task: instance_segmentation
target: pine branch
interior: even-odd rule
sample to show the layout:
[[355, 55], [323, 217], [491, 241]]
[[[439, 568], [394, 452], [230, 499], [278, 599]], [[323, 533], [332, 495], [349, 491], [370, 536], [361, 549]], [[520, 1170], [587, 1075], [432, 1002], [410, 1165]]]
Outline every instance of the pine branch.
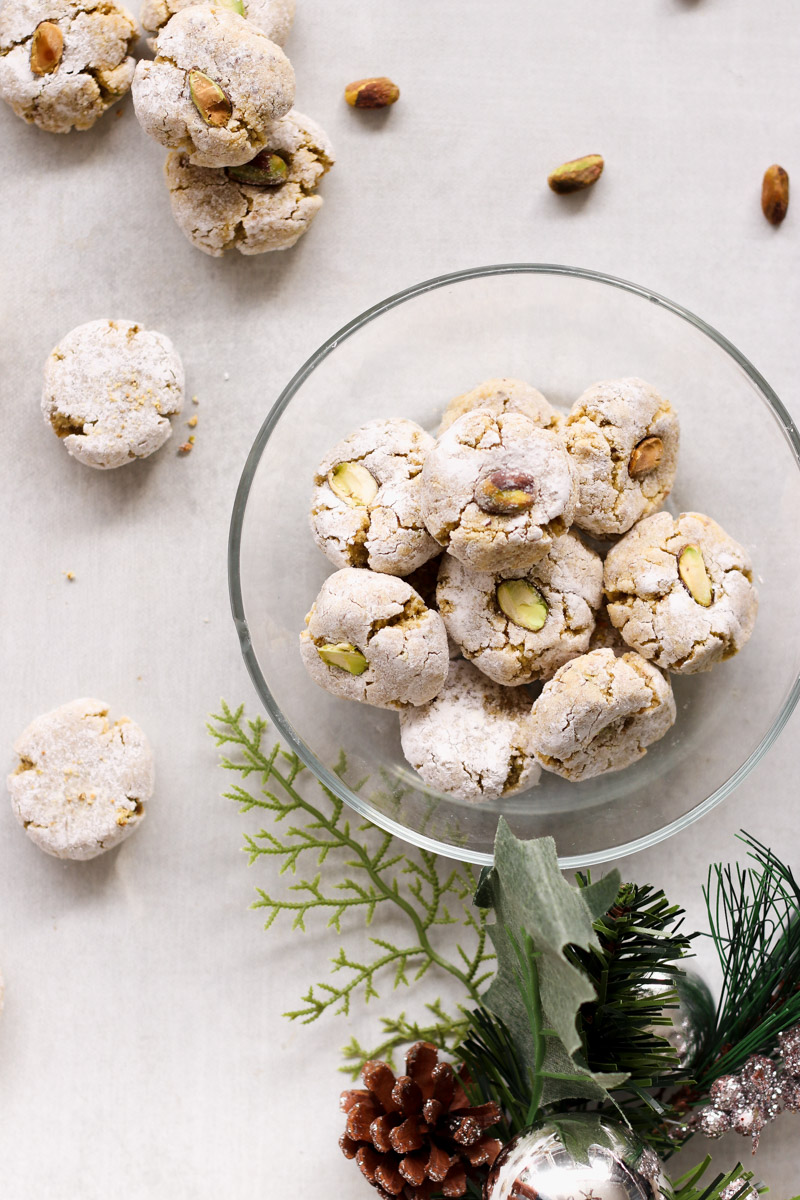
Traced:
[[[324, 786], [316, 803], [295, 785], [304, 768], [297, 756], [282, 749], [280, 745], [264, 746], [268, 726], [260, 717], [246, 718], [243, 705], [234, 710], [223, 701], [220, 712], [212, 717], [207, 730], [224, 753], [220, 765], [238, 778], [224, 795], [238, 804], [242, 813], [257, 811], [271, 818], [271, 826], [245, 836], [245, 850], [252, 865], [263, 861], [275, 863], [278, 875], [296, 878], [279, 894], [258, 887], [254, 908], [265, 910], [265, 929], [284, 917], [300, 933], [315, 919], [342, 934], [356, 919], [369, 929], [378, 910], [388, 909], [401, 918], [406, 934], [398, 944], [380, 936], [368, 939], [373, 952], [363, 961], [341, 949], [331, 961], [331, 978], [312, 984], [288, 1017], [308, 1024], [329, 1010], [346, 1015], [354, 998], [377, 998], [384, 979], [395, 988], [408, 986], [432, 969], [455, 980], [467, 998], [477, 1000], [480, 989], [493, 974], [485, 927], [485, 915], [471, 904], [477, 881], [470, 865], [442, 861], [428, 851], [414, 851], [367, 822], [356, 823], [343, 802]], [[430, 1041], [438, 1036], [443, 1048], [451, 1048], [464, 1026], [463, 1017], [449, 1017], [438, 1007]], [[402, 1035], [420, 1027], [402, 1017], [388, 1024], [383, 1044], [389, 1051], [402, 1043]], [[343, 779], [348, 767], [343, 754], [334, 769]], [[351, 1044], [347, 1057], [353, 1059], [362, 1049]]]
[[761, 1193], [767, 1191], [765, 1187], [751, 1184], [753, 1173], [744, 1169], [741, 1164], [737, 1164], [730, 1172], [716, 1175], [710, 1182], [703, 1185], [701, 1181], [712, 1161], [710, 1154], [699, 1164], [671, 1183], [669, 1190], [670, 1200], [719, 1200], [721, 1193], [733, 1183], [739, 1185], [739, 1189], [731, 1195], [731, 1200], [745, 1200], [754, 1192]]

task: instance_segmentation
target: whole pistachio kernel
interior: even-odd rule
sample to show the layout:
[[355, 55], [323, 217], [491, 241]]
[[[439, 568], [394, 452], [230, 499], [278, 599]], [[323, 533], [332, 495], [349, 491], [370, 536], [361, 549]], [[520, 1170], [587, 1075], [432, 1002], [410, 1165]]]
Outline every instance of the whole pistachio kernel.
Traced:
[[322, 660], [329, 665], [348, 672], [353, 675], [359, 676], [365, 672], [368, 666], [368, 662], [364, 655], [350, 643], [342, 642], [340, 643], [329, 643], [317, 648], [317, 652]]
[[57, 70], [62, 58], [64, 41], [63, 34], [59, 26], [53, 22], [43, 21], [36, 27], [31, 41], [30, 66], [33, 73], [40, 76], [52, 73]]
[[378, 483], [371, 474], [360, 462], [344, 462], [336, 465], [328, 473], [327, 480], [332, 491], [352, 507], [369, 505], [378, 492]]
[[373, 77], [355, 81], [347, 85], [345, 89], [345, 99], [350, 106], [360, 108], [381, 108], [390, 106], [398, 100], [400, 93], [399, 88], [388, 77]]
[[234, 181], [253, 186], [274, 187], [282, 185], [288, 179], [289, 169], [286, 160], [278, 154], [267, 149], [261, 151], [254, 159], [245, 164], [227, 168], [227, 175]]
[[526, 579], [504, 580], [497, 588], [496, 595], [498, 604], [502, 612], [515, 624], [523, 628], [536, 632], [540, 630], [546, 622], [549, 610], [546, 600], [535, 586]]
[[489, 471], [481, 476], [476, 484], [473, 495], [476, 503], [485, 512], [496, 515], [513, 515], [523, 512], [531, 507], [535, 500], [537, 491], [535, 481], [532, 476], [522, 471], [500, 468]]
[[191, 70], [188, 77], [191, 98], [198, 112], [206, 123], [214, 127], [221, 127], [226, 125], [232, 114], [232, 104], [221, 86], [208, 76], [199, 70]]
[[630, 456], [628, 470], [630, 477], [634, 479], [643, 478], [657, 468], [663, 455], [664, 446], [662, 439], [656, 436], [648, 436], [641, 440], [634, 448]]
[[569, 161], [556, 168], [548, 177], [548, 186], [555, 192], [559, 194], [566, 194], [585, 189], [593, 185], [599, 179], [604, 167], [604, 161], [602, 156], [598, 154], [591, 154], [581, 158]]
[[709, 607], [713, 600], [713, 592], [710, 578], [700, 549], [696, 546], [689, 544], [681, 552], [678, 559], [678, 569], [681, 580], [694, 600], [703, 607]]

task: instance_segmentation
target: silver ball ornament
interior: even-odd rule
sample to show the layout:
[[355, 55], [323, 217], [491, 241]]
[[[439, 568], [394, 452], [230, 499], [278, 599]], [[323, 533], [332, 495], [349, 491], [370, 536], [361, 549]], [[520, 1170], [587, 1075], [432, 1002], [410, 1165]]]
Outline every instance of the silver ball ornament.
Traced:
[[[668, 1186], [660, 1161], [653, 1151], [626, 1127], [617, 1122], [601, 1118], [602, 1131], [610, 1146], [590, 1141], [583, 1161], [566, 1148], [556, 1124], [547, 1123], [527, 1129], [510, 1141], [497, 1158], [484, 1185], [483, 1200], [529, 1200], [533, 1197], [545, 1197], [549, 1200], [571, 1200], [583, 1198], [594, 1200], [663, 1200], [668, 1194]], [[597, 1118], [576, 1114], [566, 1120], [576, 1129], [584, 1122], [588, 1132], [597, 1124]]]
[[641, 985], [642, 991], [654, 995], [663, 994], [674, 986], [678, 997], [677, 1007], [673, 1005], [662, 1008], [661, 1015], [671, 1021], [671, 1027], [666, 1025], [653, 1025], [650, 1032], [668, 1040], [678, 1055], [681, 1069], [689, 1069], [700, 1055], [713, 1028], [715, 1009], [715, 1003], [710, 991], [701, 977], [691, 972], [684, 972], [673, 981], [664, 979], [645, 980]]

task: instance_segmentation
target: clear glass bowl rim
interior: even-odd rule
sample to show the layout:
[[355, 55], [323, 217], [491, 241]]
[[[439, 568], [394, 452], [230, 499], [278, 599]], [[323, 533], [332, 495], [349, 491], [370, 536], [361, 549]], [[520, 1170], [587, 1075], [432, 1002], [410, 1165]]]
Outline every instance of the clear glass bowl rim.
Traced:
[[[251, 484], [273, 428], [304, 381], [339, 344], [385, 312], [420, 295], [454, 283], [507, 274], [530, 274], [574, 277], [624, 290], [662, 307], [691, 324], [726, 352], [755, 384], [781, 427], [797, 466], [800, 470], [800, 436], [785, 406], [760, 372], [726, 337], [686, 308], [644, 287], [610, 275], [588, 269], [548, 263], [511, 263], [477, 267], [440, 275], [397, 292], [361, 313], [326, 340], [306, 361], [288, 383], [265, 418], [246, 460], [234, 500], [228, 543], [228, 573], [231, 608], [247, 670], [277, 732], [324, 786], [362, 817], [395, 836], [432, 853], [490, 866], [491, 855], [459, 848], [426, 837], [380, 813], [351, 790], [303, 744], [279, 708], [262, 673], [252, 648], [243, 602], [240, 568], [242, 527]], [[558, 858], [562, 870], [594, 866], [652, 847], [692, 824], [732, 793], [768, 751], [784, 727], [800, 698], [800, 674], [768, 732], [743, 764], [713, 793], [684, 816], [641, 838], [589, 854]]]

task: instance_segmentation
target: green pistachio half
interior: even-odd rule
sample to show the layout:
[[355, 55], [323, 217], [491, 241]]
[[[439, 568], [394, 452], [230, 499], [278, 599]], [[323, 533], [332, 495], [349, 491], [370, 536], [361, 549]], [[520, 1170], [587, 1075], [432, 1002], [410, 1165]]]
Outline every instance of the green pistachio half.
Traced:
[[361, 464], [357, 462], [344, 462], [336, 465], [328, 473], [327, 479], [332, 491], [341, 499], [352, 506], [365, 506], [369, 505], [378, 492], [378, 483], [367, 469]]
[[316, 648], [320, 658], [329, 665], [348, 672], [357, 676], [363, 674], [368, 666], [368, 662], [364, 655], [350, 643], [343, 642], [334, 644], [327, 644]]
[[504, 580], [498, 587], [496, 594], [498, 604], [501, 610], [514, 624], [534, 632], [539, 631], [545, 623], [549, 611], [547, 603], [537, 588], [526, 579]]
[[232, 114], [232, 104], [221, 86], [208, 76], [199, 70], [191, 70], [188, 77], [191, 98], [197, 110], [207, 125], [215, 127], [221, 127], [226, 125]]
[[709, 607], [713, 600], [713, 591], [711, 581], [700, 549], [694, 545], [687, 545], [681, 552], [678, 559], [678, 569], [681, 580], [695, 601], [703, 607]]
[[280, 186], [288, 180], [289, 170], [287, 162], [282, 156], [269, 150], [263, 150], [250, 162], [242, 165], [228, 168], [227, 173], [230, 178], [237, 182], [253, 186], [272, 187]]

